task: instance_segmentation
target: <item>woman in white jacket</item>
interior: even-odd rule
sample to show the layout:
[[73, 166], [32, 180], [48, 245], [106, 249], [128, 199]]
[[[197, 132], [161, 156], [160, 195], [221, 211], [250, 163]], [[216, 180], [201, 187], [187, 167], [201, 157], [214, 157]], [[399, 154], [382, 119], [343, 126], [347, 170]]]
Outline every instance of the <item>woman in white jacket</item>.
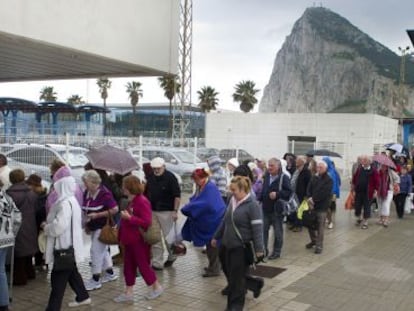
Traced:
[[[83, 261], [83, 243], [81, 221], [81, 209], [74, 195], [76, 187], [75, 179], [70, 175], [61, 179], [54, 184], [54, 188], [58, 195], [58, 199], [51, 208], [47, 217], [46, 222], [42, 224], [45, 233], [47, 237], [47, 243], [45, 255], [45, 260], [49, 267], [53, 265], [53, 253], [54, 249], [66, 249], [73, 245], [76, 263]], [[71, 269], [58, 271], [52, 267], [51, 278], [51, 291], [48, 304], [46, 310], [49, 311], [61, 310], [61, 306], [67, 282], [76, 294], [75, 301], [69, 303], [69, 307], [78, 307], [76, 306], [91, 304], [91, 300], [75, 263]]]

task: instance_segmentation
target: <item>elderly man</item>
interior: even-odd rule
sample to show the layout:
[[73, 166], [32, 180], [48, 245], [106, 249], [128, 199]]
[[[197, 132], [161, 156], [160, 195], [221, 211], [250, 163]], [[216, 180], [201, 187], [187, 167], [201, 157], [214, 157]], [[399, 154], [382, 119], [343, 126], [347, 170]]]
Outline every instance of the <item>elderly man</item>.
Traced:
[[[368, 229], [368, 220], [371, 215], [371, 204], [372, 200], [376, 197], [377, 192], [379, 188], [379, 184], [380, 178], [377, 169], [371, 166], [371, 160], [367, 155], [359, 156], [359, 161], [361, 165], [357, 168], [352, 178], [352, 187], [351, 191], [355, 191], [355, 215], [357, 218], [357, 222], [356, 224], [361, 226], [361, 229]], [[361, 214], [363, 208], [363, 216]]]
[[[172, 172], [166, 170], [164, 159], [157, 157], [151, 160], [151, 168], [153, 169], [153, 173], [148, 177], [146, 187], [146, 194], [152, 206], [152, 211], [157, 218], [160, 224], [164, 240], [172, 228], [177, 218], [177, 214], [180, 204], [181, 191], [178, 181]], [[163, 262], [163, 254], [164, 250], [162, 241], [152, 246], [152, 265], [155, 270], [161, 270], [165, 267], [171, 267], [176, 259], [176, 255], [172, 254], [171, 249], [167, 243], [165, 243], [169, 254], [166, 263]]]
[[309, 184], [307, 191], [307, 195], [309, 204], [309, 208], [315, 210], [317, 217], [317, 224], [316, 229], [308, 228], [311, 242], [306, 245], [307, 250], [315, 246], [315, 254], [321, 254], [323, 249], [324, 229], [327, 213], [327, 211], [331, 203], [333, 182], [327, 172], [328, 167], [326, 161], [317, 161], [317, 175], [313, 176]]
[[292, 192], [290, 183], [290, 179], [287, 175], [283, 174], [280, 160], [276, 158], [271, 158], [268, 162], [267, 172], [264, 177], [263, 187], [261, 195], [258, 199], [262, 202], [263, 214], [263, 222], [265, 251], [267, 256], [269, 254], [268, 247], [268, 235], [271, 224], [274, 229], [274, 234], [275, 236], [272, 254], [267, 258], [271, 260], [276, 259], [280, 257], [283, 244], [283, 204], [278, 199], [288, 200]]

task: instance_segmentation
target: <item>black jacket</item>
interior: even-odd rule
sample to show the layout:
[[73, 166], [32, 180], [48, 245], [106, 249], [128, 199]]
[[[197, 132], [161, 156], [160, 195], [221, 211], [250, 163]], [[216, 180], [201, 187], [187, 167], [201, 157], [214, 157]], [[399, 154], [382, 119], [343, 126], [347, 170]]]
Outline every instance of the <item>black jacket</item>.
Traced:
[[308, 198], [312, 198], [314, 205], [314, 210], [323, 212], [327, 210], [331, 203], [332, 197], [332, 188], [333, 182], [329, 175], [326, 173], [320, 176], [313, 176], [310, 182], [308, 187], [307, 194]]
[[[262, 203], [263, 212], [269, 213], [270, 212], [275, 211], [281, 214], [283, 212], [283, 208], [282, 204], [278, 201], [279, 199], [288, 200], [292, 192], [291, 184], [290, 183], [290, 179], [287, 175], [283, 174], [279, 174], [270, 185], [270, 174], [266, 173], [264, 177], [262, 193], [259, 199]], [[271, 200], [269, 197], [269, 192], [276, 192], [276, 200]], [[281, 190], [279, 190], [280, 176], [283, 176]]]
[[311, 179], [311, 174], [310, 170], [306, 167], [303, 167], [298, 176], [296, 183], [296, 187], [295, 192], [299, 200], [299, 202], [302, 202], [304, 198], [307, 194], [307, 190], [309, 183]]

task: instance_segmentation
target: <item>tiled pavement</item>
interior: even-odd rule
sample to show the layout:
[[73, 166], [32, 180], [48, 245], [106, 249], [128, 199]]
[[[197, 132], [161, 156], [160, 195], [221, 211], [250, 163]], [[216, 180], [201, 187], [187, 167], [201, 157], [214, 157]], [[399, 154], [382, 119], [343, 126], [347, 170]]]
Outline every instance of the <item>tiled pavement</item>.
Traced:
[[[315, 311], [337, 310], [341, 311], [366, 310], [385, 311], [398, 310], [405, 311], [414, 310], [414, 247], [414, 215], [409, 215], [403, 220], [396, 220], [394, 215], [391, 225], [386, 229], [373, 224], [366, 230], [361, 230], [354, 225], [354, 220], [350, 212], [343, 211], [343, 201], [339, 200], [336, 227], [332, 230], [326, 230], [324, 253], [318, 256], [303, 246], [308, 242], [307, 232], [294, 233], [287, 230], [282, 258], [266, 264], [288, 269], [272, 279], [265, 279], [265, 286], [260, 297], [254, 300], [250, 292], [247, 296], [246, 310]], [[104, 284], [102, 289], [90, 293], [94, 304], [79, 308], [79, 310], [158, 310], [162, 311], [187, 310], [225, 310], [226, 300], [220, 293], [225, 284], [224, 277], [202, 278], [201, 274], [207, 260], [200, 250], [189, 246], [187, 255], [178, 259], [173, 267], [157, 273], [161, 282], [165, 288], [165, 294], [153, 301], [145, 300], [146, 287], [142, 279], [138, 277], [135, 292], [134, 304], [116, 304], [111, 300], [123, 290], [122, 271], [116, 270], [122, 276], [116, 281]], [[38, 274], [37, 278], [24, 287], [13, 287], [13, 310], [44, 310], [49, 295], [49, 275], [44, 272]], [[89, 268], [86, 262], [80, 268], [81, 273], [85, 278], [90, 276]], [[64, 306], [73, 299], [73, 295], [69, 287], [65, 295]]]

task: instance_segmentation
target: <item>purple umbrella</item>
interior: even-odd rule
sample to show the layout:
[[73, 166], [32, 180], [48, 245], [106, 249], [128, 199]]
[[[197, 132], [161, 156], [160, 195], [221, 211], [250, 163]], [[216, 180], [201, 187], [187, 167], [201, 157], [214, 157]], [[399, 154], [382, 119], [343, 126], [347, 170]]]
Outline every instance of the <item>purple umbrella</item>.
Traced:
[[108, 171], [122, 175], [124, 175], [134, 170], [139, 169], [139, 165], [133, 157], [128, 151], [108, 145], [104, 145], [97, 148], [93, 148], [85, 154], [94, 168]]

